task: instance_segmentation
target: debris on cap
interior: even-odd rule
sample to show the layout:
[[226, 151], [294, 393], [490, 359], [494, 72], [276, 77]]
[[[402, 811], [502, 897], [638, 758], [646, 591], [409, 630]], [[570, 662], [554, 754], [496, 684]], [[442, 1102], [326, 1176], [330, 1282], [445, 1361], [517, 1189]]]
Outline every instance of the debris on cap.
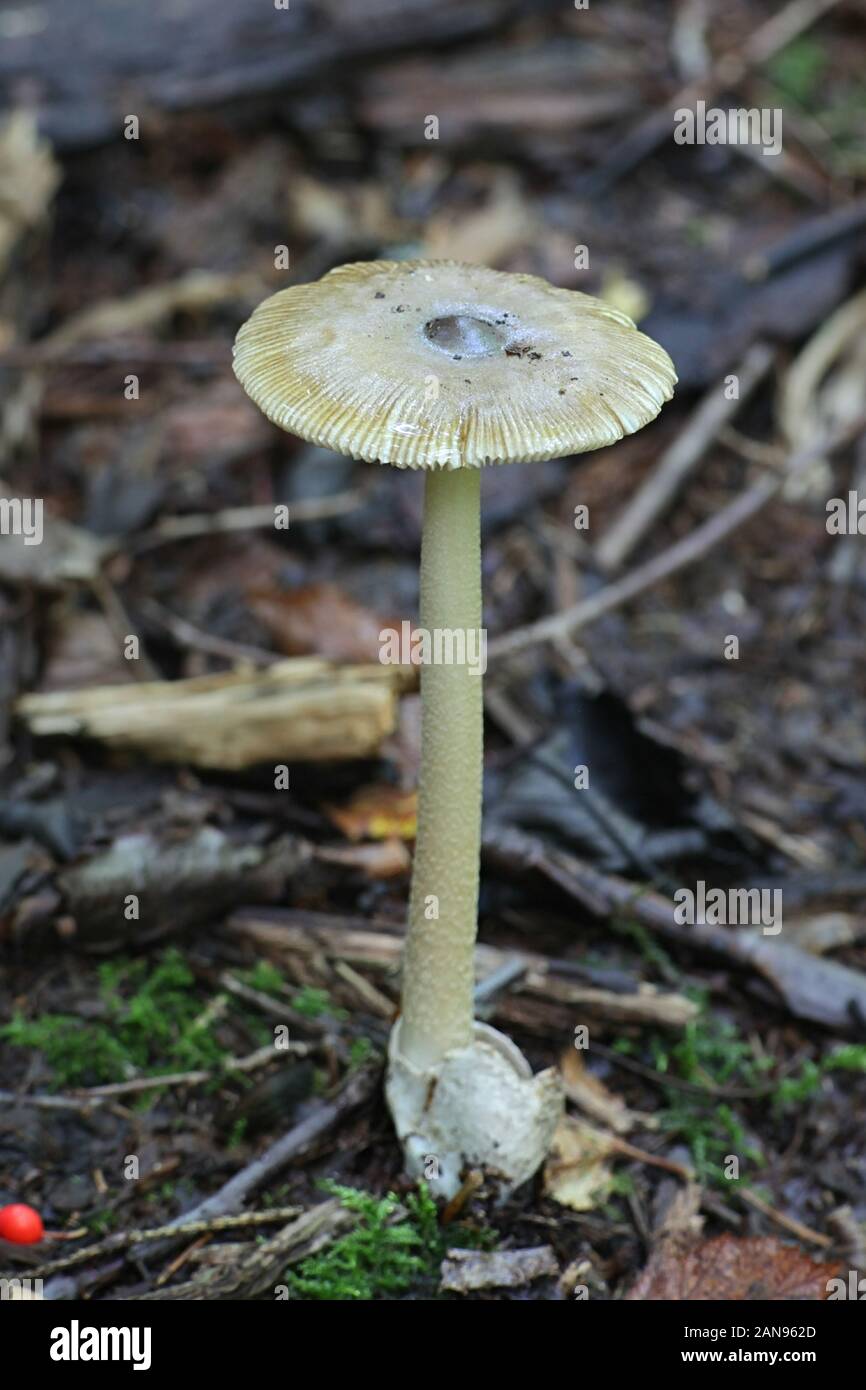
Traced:
[[618, 310], [591, 296], [554, 287], [540, 278], [447, 261], [363, 262], [338, 267], [316, 282], [289, 287], [264, 301], [237, 333], [233, 368], [243, 388], [276, 425], [305, 439], [352, 457], [407, 468], [456, 468], [563, 457], [609, 445], [651, 421], [671, 396], [677, 378], [668, 354]]

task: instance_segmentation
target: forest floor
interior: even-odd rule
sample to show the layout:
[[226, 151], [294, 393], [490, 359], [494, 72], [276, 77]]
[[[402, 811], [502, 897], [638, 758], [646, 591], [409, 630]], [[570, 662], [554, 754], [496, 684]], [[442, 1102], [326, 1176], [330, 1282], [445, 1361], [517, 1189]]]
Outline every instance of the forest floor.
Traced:
[[[292, 5], [293, 41], [272, 68], [274, 17], [221, 19], [192, 70], [155, 6], [83, 60], [88, 92], [70, 90], [60, 19], [21, 58], [54, 146], [38, 143], [26, 116], [0, 130], [1, 492], [45, 501], [43, 545], [0, 535], [0, 1203], [27, 1201], [41, 1212], [49, 1237], [34, 1249], [0, 1243], [3, 1274], [42, 1273], [51, 1289], [91, 1298], [511, 1298], [824, 1298], [832, 1275], [866, 1268], [866, 563], [862, 533], [828, 529], [828, 505], [866, 478], [862, 15], [846, 5], [711, 4], [702, 36], [625, 0], [587, 11], [522, 4], [405, 4], [395, 28], [383, 0], [363, 0], [349, 17]], [[681, 382], [654, 426], [588, 458], [484, 471], [485, 628], [490, 632], [478, 1012], [515, 1038], [535, 1068], [561, 1067], [569, 1112], [546, 1170], [501, 1205], [477, 1174], [444, 1214], [406, 1179], [381, 1090], [384, 1047], [395, 1014], [415, 815], [420, 700], [411, 673], [376, 680], [375, 731], [341, 728], [339, 749], [298, 747], [291, 710], [329, 727], [341, 690], [378, 664], [379, 631], [417, 613], [420, 477], [334, 456], [276, 431], [245, 398], [230, 372], [233, 333], [261, 297], [351, 260], [404, 255], [478, 261], [610, 298], [669, 350]], [[712, 102], [784, 111], [785, 153], [675, 144], [669, 116], [692, 73]], [[763, 889], [784, 929], [679, 922], [674, 895], [702, 883], [709, 890]], [[657, 482], [675, 447], [686, 459], [678, 486], [629, 532], [637, 489]], [[285, 745], [240, 721], [263, 698], [286, 701]], [[225, 698], [179, 707], [161, 685], [212, 678]], [[574, 771], [592, 757], [592, 787], [576, 793]]]

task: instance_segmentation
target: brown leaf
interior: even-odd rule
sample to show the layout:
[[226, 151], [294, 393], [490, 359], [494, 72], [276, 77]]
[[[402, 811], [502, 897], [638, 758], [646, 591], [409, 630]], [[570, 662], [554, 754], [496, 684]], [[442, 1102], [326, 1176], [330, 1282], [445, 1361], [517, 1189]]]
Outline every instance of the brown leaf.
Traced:
[[611, 1138], [589, 1124], [565, 1114], [561, 1119], [553, 1139], [543, 1175], [545, 1193], [560, 1204], [578, 1211], [588, 1211], [602, 1204], [610, 1193], [613, 1177], [608, 1161], [612, 1153]]
[[345, 867], [358, 869], [371, 879], [386, 879], [407, 875], [411, 867], [411, 858], [405, 843], [392, 835], [383, 841], [317, 849], [317, 858], [322, 861], [339, 864]]
[[350, 840], [357, 841], [365, 839], [384, 840], [391, 838], [410, 839], [415, 838], [417, 823], [417, 798], [415, 792], [405, 792], [386, 784], [361, 788], [346, 805], [339, 807], [330, 806], [325, 808], [330, 818]]
[[66, 602], [50, 610], [45, 663], [36, 689], [43, 692], [58, 690], [76, 690], [95, 685], [129, 684], [134, 682], [133, 662], [124, 659], [122, 645], [103, 614], [79, 609]]
[[622, 1098], [609, 1091], [602, 1081], [588, 1070], [580, 1052], [571, 1046], [563, 1051], [559, 1065], [566, 1096], [587, 1115], [594, 1120], [608, 1126], [618, 1134], [625, 1134], [635, 1127], [639, 1117], [631, 1113]]
[[267, 421], [245, 396], [237, 391], [236, 384], [227, 380], [220, 380], [187, 399], [177, 402], [164, 413], [165, 438], [164, 447], [166, 457], [171, 459], [175, 468], [181, 470], [197, 460], [231, 459], [248, 455], [270, 442], [271, 430]]
[[247, 599], [253, 612], [269, 631], [282, 652], [288, 655], [316, 654], [330, 660], [352, 662], [375, 662], [379, 660], [380, 632], [387, 627], [399, 628], [399, 622], [385, 619], [363, 607], [335, 584], [319, 583], [288, 591], [271, 588], [255, 588], [247, 592]]
[[692, 1300], [753, 1301], [819, 1301], [828, 1297], [827, 1281], [839, 1273], [840, 1264], [816, 1261], [795, 1246], [784, 1243], [773, 1237], [737, 1237], [727, 1234], [703, 1242], [684, 1254], [662, 1249], [653, 1254], [644, 1270], [626, 1297], [630, 1300], [678, 1301]]

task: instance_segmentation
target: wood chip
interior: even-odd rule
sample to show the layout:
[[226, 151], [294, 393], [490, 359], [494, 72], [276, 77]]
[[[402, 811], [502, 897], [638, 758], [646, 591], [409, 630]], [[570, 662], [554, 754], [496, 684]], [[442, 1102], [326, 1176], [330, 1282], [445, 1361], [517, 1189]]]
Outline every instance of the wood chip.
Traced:
[[266, 670], [243, 670], [178, 681], [161, 681], [23, 696], [16, 704], [16, 713], [36, 736], [88, 737], [119, 751], [136, 751], [155, 761], [190, 764], [199, 767], [237, 770], [263, 763], [372, 757], [395, 726], [399, 678], [391, 667], [371, 666], [334, 667], [320, 660], [303, 658], [276, 663]]
[[451, 1249], [442, 1264], [441, 1291], [463, 1293], [489, 1288], [520, 1288], [541, 1277], [558, 1277], [560, 1269], [550, 1245], [519, 1250], [484, 1253], [471, 1250]]

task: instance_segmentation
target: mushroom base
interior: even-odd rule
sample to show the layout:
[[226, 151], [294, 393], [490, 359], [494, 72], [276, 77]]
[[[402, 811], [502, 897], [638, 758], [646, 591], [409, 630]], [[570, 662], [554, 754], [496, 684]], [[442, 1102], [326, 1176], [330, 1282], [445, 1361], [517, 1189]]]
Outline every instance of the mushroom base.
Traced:
[[495, 1181], [503, 1197], [533, 1175], [546, 1156], [563, 1109], [563, 1093], [557, 1072], [551, 1068], [535, 1076], [519, 1049], [510, 1039], [486, 1024], [475, 1022], [473, 1040], [468, 1046], [452, 1049], [437, 1063], [423, 1070], [413, 1066], [401, 1053], [399, 1020], [389, 1039], [386, 1096], [410, 1176], [424, 1179], [434, 1194], [450, 1199], [459, 1191], [465, 1168], [480, 1167]]

